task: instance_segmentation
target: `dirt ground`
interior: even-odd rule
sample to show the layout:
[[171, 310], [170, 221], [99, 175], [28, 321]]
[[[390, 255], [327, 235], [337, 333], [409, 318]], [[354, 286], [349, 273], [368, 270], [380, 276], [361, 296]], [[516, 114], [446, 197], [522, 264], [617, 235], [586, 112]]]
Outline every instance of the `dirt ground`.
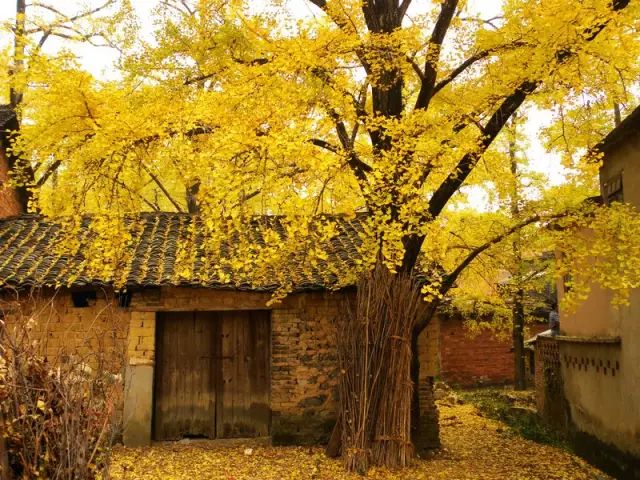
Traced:
[[[485, 417], [471, 404], [457, 404], [449, 405], [440, 403], [442, 449], [427, 459], [417, 461], [412, 468], [394, 472], [381, 469], [372, 469], [367, 477], [375, 480], [424, 479], [571, 479], [610, 479], [606, 475], [565, 450], [523, 439], [503, 423]], [[116, 448], [111, 475], [114, 479], [221, 480], [330, 480], [362, 479], [359, 475], [345, 473], [339, 460], [327, 459], [320, 448], [245, 446], [218, 447], [206, 442], [165, 444], [141, 449]]]

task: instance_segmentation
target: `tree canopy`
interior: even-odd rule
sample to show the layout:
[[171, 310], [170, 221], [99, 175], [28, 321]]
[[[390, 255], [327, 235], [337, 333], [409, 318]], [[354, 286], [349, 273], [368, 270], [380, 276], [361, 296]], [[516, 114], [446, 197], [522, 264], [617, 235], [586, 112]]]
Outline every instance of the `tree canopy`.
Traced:
[[[34, 171], [33, 177], [15, 176], [30, 187], [33, 208], [50, 215], [109, 214], [95, 229], [125, 245], [128, 233], [117, 225], [121, 214], [164, 210], [200, 213], [214, 254], [229, 234], [247, 240], [239, 256], [223, 260], [251, 275], [276, 267], [285, 251], [305, 249], [307, 264], [323, 260], [320, 238], [332, 237], [331, 215], [354, 216], [364, 211], [363, 266], [381, 257], [392, 271], [411, 271], [421, 255], [421, 269], [428, 276], [424, 291], [438, 299], [454, 284], [477, 284], [468, 265], [527, 224], [538, 229], [597, 192], [596, 165], [584, 157], [614, 124], [614, 110], [626, 112], [635, 105], [640, 66], [639, 3], [631, 0], [506, 0], [500, 17], [489, 19], [471, 15], [465, 1], [451, 0], [424, 2], [399, 1], [309, 0], [314, 15], [300, 16], [287, 2], [273, 1], [260, 10], [240, 0], [166, 0], [154, 9], [154, 38], [137, 37], [127, 14], [110, 25], [110, 41], [121, 51], [116, 80], [97, 79], [84, 70], [68, 49], [54, 55], [42, 55], [33, 36], [23, 35], [29, 69], [6, 77], [8, 84], [25, 92], [19, 113], [24, 122], [14, 148]], [[510, 187], [506, 126], [515, 112], [541, 108], [553, 119], [540, 137], [550, 151], [558, 152], [568, 172], [568, 183], [549, 188], [547, 180], [527, 169], [527, 185], [517, 218], [499, 213]], [[287, 220], [288, 239], [266, 233], [261, 245], [250, 244], [246, 224], [255, 215], [283, 215]], [[100, 246], [102, 257], [115, 256], [120, 249]], [[479, 190], [487, 192], [485, 205], [473, 204]], [[189, 276], [188, 253], [183, 253], [184, 275]], [[100, 20], [87, 15], [86, 22], [95, 26]], [[351, 282], [353, 272], [338, 272]], [[11, 65], [10, 51], [1, 60]]]

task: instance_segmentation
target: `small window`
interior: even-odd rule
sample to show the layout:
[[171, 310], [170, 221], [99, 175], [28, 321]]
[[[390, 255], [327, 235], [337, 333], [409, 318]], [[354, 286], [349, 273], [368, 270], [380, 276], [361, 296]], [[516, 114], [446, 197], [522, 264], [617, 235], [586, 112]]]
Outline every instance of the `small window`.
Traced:
[[603, 199], [607, 205], [613, 202], [623, 202], [623, 192], [622, 171], [608, 180], [602, 184], [602, 195]]
[[95, 291], [80, 291], [78, 292], [72, 292], [71, 294], [72, 300], [74, 307], [79, 308], [86, 308], [90, 306], [95, 304], [97, 296]]
[[122, 291], [124, 292], [119, 292], [116, 297], [118, 306], [122, 308], [126, 308], [130, 306], [131, 298], [131, 292], [129, 291]]

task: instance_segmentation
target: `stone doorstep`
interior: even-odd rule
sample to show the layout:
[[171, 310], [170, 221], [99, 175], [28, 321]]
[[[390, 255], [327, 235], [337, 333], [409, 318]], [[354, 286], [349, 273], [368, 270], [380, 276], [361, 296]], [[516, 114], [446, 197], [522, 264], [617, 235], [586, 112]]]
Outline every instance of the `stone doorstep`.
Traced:
[[241, 447], [272, 446], [272, 436], [266, 437], [231, 438], [210, 439], [202, 438], [185, 438], [180, 440], [158, 441], [152, 441], [152, 446], [156, 445], [169, 446], [181, 446], [185, 445], [190, 446], [196, 446], [205, 449], [213, 449], [231, 447]]

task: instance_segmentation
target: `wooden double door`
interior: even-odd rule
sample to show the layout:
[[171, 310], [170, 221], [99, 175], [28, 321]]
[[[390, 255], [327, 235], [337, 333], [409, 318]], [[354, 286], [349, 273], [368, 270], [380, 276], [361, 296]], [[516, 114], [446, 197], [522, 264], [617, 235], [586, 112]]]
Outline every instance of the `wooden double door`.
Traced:
[[270, 320], [268, 311], [225, 311], [221, 312], [163, 312], [157, 314], [156, 335], [156, 360], [154, 384], [154, 436], [156, 440], [174, 440], [184, 438], [238, 438], [268, 436], [270, 427]]

